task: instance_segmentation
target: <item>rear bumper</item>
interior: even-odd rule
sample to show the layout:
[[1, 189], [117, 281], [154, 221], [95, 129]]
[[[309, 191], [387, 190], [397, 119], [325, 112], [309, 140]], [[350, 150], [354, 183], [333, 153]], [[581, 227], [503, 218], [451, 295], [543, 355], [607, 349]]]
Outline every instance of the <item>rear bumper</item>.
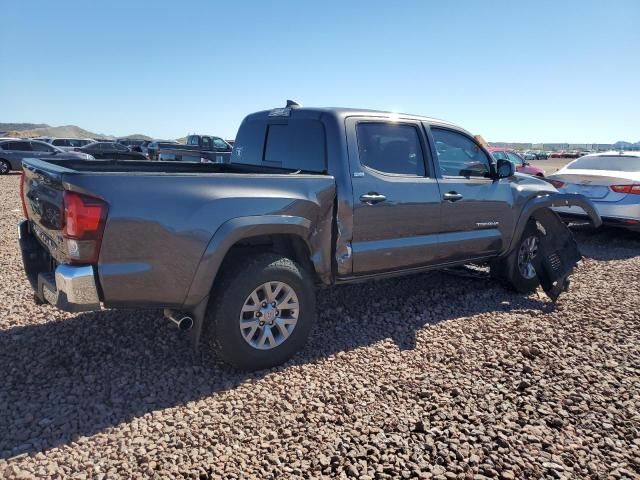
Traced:
[[53, 268], [49, 254], [37, 241], [30, 231], [28, 220], [24, 220], [18, 226], [18, 237], [22, 255], [25, 272], [37, 297], [40, 301], [48, 303], [64, 311], [70, 312], [93, 311], [101, 308], [96, 278], [95, 268], [90, 265], [73, 266], [69, 265], [58, 265]]
[[[618, 202], [602, 202], [592, 201], [593, 205], [602, 219], [603, 224], [608, 226], [623, 227], [633, 229], [640, 229], [640, 204], [632, 197], [630, 200], [624, 199]], [[577, 206], [565, 206], [552, 209], [563, 218], [569, 220], [585, 220], [588, 216], [586, 212], [581, 208]]]

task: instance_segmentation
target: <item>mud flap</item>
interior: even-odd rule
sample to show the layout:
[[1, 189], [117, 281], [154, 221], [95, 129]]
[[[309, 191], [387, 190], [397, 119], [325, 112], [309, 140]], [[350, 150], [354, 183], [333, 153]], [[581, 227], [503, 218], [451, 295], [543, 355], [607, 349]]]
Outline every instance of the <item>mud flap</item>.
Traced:
[[569, 276], [582, 258], [575, 240], [571, 232], [556, 213], [547, 208], [542, 208], [534, 212], [533, 217], [536, 221], [540, 232], [538, 253], [532, 261], [541, 285], [545, 292], [552, 301], [556, 301], [562, 292], [566, 291], [569, 285]]

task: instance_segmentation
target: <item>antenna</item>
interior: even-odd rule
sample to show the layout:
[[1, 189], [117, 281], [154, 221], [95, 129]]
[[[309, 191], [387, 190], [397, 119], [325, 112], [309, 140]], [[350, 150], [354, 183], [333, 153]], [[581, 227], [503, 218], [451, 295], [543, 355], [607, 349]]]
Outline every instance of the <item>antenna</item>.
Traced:
[[288, 99], [286, 102], [286, 108], [299, 108], [303, 106], [297, 102], [293, 100]]

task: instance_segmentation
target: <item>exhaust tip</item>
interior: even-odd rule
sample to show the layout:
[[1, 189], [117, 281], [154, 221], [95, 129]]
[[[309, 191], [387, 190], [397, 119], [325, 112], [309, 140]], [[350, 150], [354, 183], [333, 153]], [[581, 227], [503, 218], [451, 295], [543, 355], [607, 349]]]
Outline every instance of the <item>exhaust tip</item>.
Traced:
[[179, 330], [184, 331], [190, 330], [194, 325], [193, 318], [189, 315], [183, 312], [173, 311], [175, 310], [164, 309], [164, 316], [172, 323], [177, 326]]

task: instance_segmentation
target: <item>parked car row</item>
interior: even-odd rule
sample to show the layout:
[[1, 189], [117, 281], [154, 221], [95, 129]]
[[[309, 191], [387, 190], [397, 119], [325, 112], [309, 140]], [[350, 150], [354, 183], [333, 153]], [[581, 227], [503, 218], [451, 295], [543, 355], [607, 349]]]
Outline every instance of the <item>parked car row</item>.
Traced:
[[97, 141], [93, 139], [38, 137], [38, 139], [28, 139], [0, 138], [2, 154], [0, 158], [0, 174], [5, 174], [12, 170], [20, 170], [22, 159], [50, 155], [55, 155], [60, 159], [76, 159], [93, 160], [93, 159], [174, 161], [179, 162], [206, 163], [229, 163], [232, 147], [229, 143], [219, 137], [208, 135], [189, 135], [186, 144], [181, 144], [174, 140], [148, 140], [126, 139]]
[[524, 158], [520, 153], [513, 149], [493, 147], [489, 147], [488, 150], [496, 160], [501, 159], [505, 159], [510, 161], [514, 164], [516, 172], [524, 173], [540, 177], [544, 177], [545, 171], [540, 168], [530, 164], [528, 159]]
[[36, 140], [11, 139], [0, 141], [0, 175], [6, 174], [13, 170], [20, 170], [22, 167], [22, 161], [27, 158], [46, 159], [73, 160], [92, 160], [96, 158], [87, 152], [67, 151], [63, 150], [48, 143]]
[[564, 158], [575, 159], [588, 154], [592, 152], [567, 151], [561, 151], [559, 152], [554, 152], [549, 155], [549, 158]]

